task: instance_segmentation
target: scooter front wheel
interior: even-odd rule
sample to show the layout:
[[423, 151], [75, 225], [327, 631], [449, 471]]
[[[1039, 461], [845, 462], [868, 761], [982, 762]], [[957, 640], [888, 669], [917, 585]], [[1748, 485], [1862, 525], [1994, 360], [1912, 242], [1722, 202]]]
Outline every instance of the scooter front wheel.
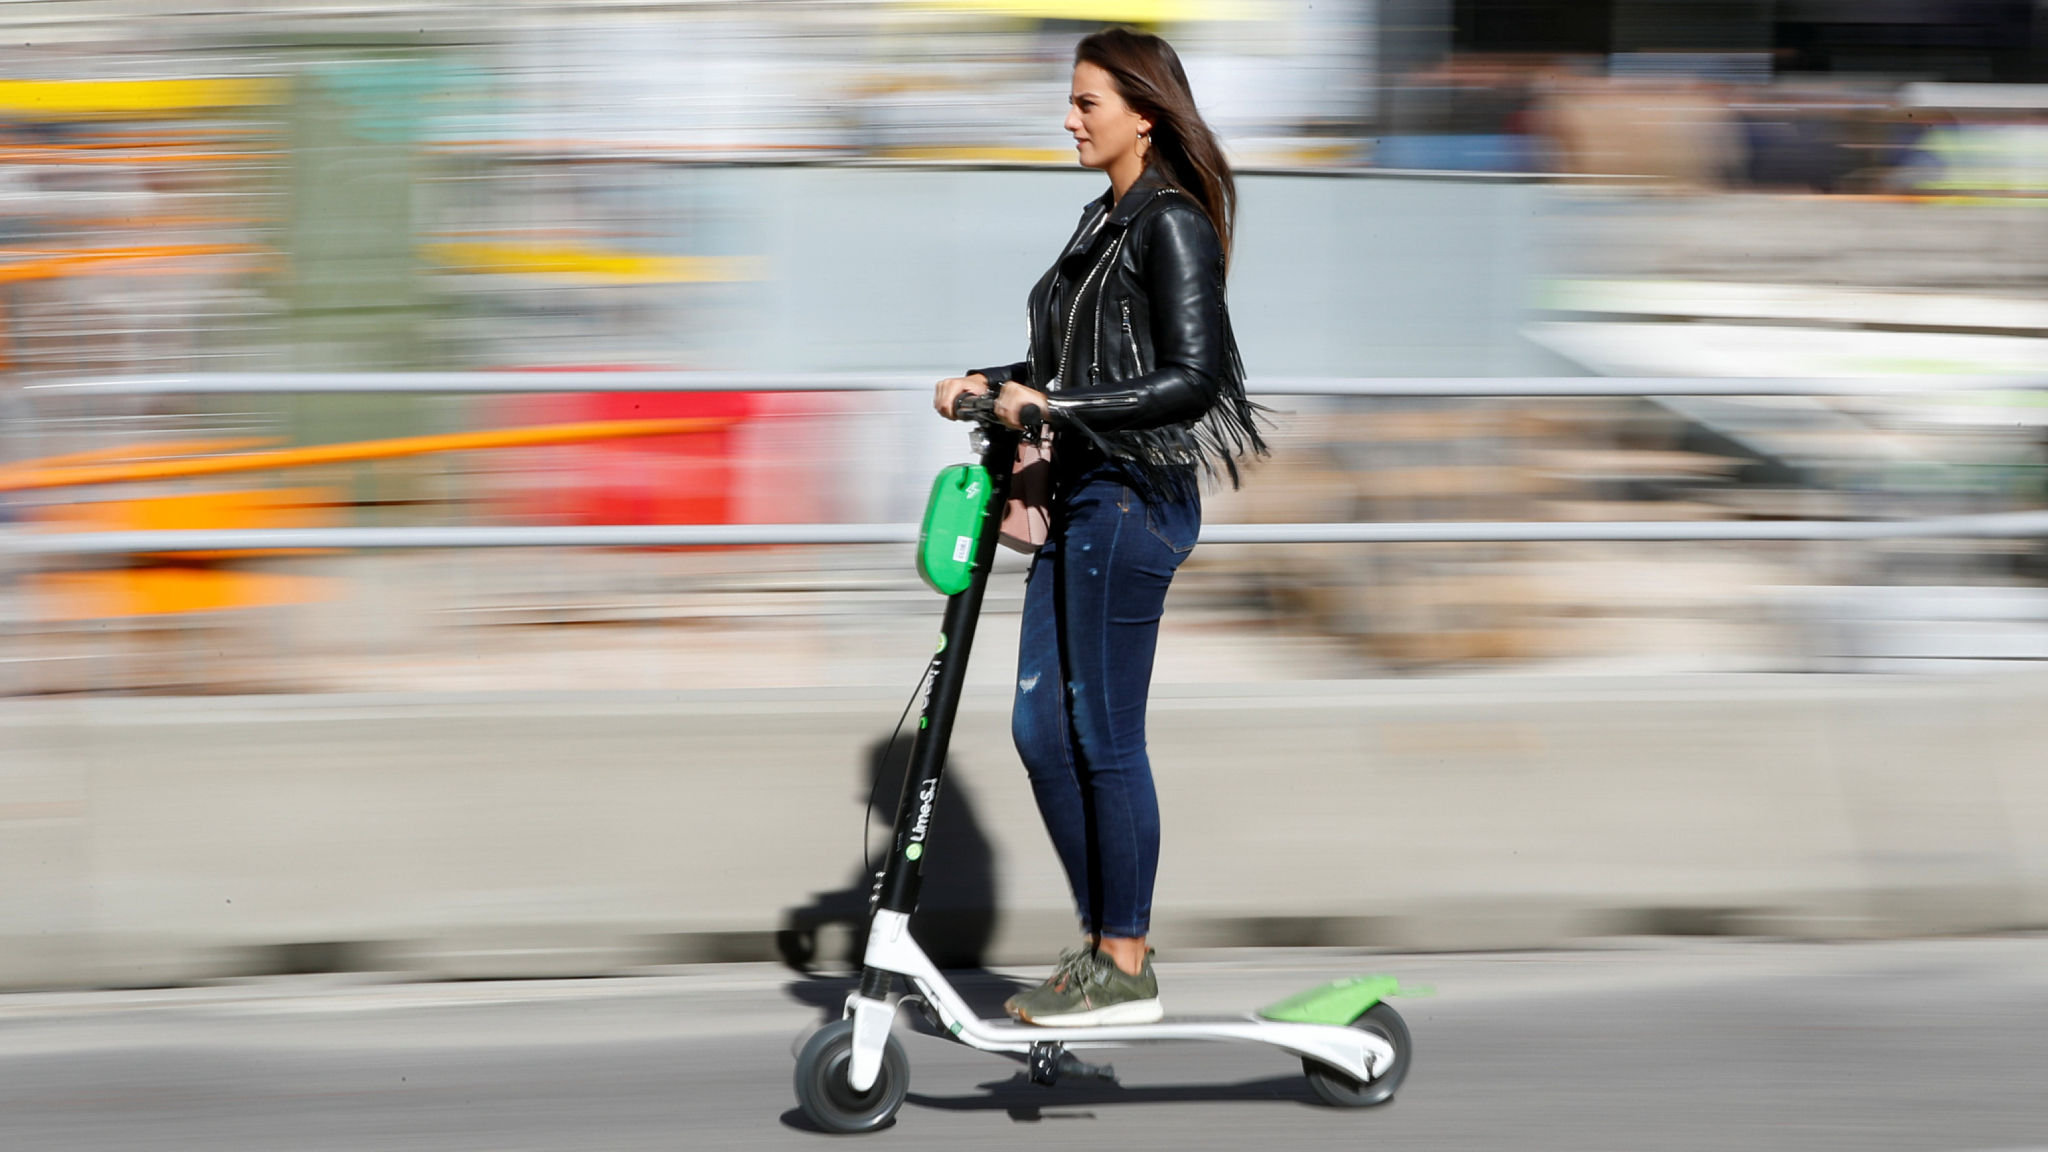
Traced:
[[793, 1085], [803, 1113], [823, 1129], [836, 1133], [864, 1133], [889, 1125], [906, 1098], [909, 1078], [908, 1060], [895, 1036], [888, 1036], [876, 1082], [865, 1092], [854, 1091], [849, 1080], [852, 1046], [853, 1020], [836, 1021], [814, 1034], [798, 1054]]
[[1311, 1090], [1324, 1103], [1334, 1107], [1369, 1107], [1383, 1104], [1391, 1100], [1408, 1071], [1412, 1054], [1412, 1042], [1404, 1021], [1389, 1004], [1381, 1002], [1374, 1005], [1352, 1022], [1351, 1027], [1375, 1033], [1387, 1041], [1394, 1050], [1393, 1064], [1372, 1080], [1364, 1083], [1320, 1061], [1304, 1058], [1303, 1065]]

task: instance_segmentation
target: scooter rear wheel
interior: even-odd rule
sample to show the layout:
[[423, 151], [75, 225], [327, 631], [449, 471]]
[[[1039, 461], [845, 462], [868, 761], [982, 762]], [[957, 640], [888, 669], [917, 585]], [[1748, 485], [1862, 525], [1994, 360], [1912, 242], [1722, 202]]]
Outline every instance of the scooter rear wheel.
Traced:
[[793, 1084], [803, 1113], [823, 1129], [836, 1133], [859, 1133], [873, 1131], [890, 1124], [906, 1098], [909, 1076], [908, 1062], [903, 1048], [893, 1035], [887, 1038], [876, 1082], [865, 1092], [856, 1092], [849, 1083], [853, 1020], [842, 1020], [824, 1027], [808, 1040], [798, 1055]]
[[1303, 1058], [1303, 1066], [1311, 1089], [1322, 1102], [1331, 1106], [1353, 1108], [1378, 1106], [1390, 1101], [1407, 1073], [1411, 1062], [1412, 1042], [1404, 1021], [1390, 1005], [1383, 1002], [1374, 1005], [1352, 1022], [1351, 1027], [1374, 1033], [1386, 1040], [1395, 1049], [1392, 1065], [1370, 1082], [1361, 1082], [1348, 1074], [1316, 1060]]

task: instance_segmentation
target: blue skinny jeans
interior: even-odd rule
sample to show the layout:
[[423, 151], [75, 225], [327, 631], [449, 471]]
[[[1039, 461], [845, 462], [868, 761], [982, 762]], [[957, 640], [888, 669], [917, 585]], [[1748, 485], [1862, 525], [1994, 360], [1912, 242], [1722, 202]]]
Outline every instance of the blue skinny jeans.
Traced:
[[1146, 710], [1159, 624], [1171, 577], [1195, 545], [1201, 518], [1199, 496], [1145, 501], [1114, 472], [1098, 466], [1058, 488], [1047, 542], [1035, 557], [1027, 576], [1012, 734], [1052, 841], [1068, 877], [1084, 934], [1131, 938], [1147, 936], [1160, 844], [1159, 810], [1146, 745]]

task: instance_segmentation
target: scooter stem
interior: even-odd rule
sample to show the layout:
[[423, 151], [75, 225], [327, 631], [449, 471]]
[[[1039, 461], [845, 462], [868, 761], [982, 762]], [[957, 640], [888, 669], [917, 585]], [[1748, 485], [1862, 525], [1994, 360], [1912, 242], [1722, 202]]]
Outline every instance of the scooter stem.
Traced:
[[[975, 546], [973, 576], [965, 589], [949, 597], [930, 671], [931, 685], [924, 701], [896, 817], [893, 846], [876, 891], [876, 907], [908, 916], [917, 906], [922, 877], [921, 866], [984, 593], [1000, 535], [1001, 513], [1006, 501], [1018, 434], [1000, 426], [985, 426], [987, 439], [982, 461], [993, 487]], [[879, 999], [889, 994], [890, 973], [870, 968], [863, 972], [862, 996]]]

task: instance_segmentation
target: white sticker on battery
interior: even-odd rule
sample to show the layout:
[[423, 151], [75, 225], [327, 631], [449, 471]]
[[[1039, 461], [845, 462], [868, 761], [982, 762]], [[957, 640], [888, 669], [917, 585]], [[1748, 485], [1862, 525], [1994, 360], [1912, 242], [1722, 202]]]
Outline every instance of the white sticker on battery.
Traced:
[[972, 537], [963, 535], [956, 538], [956, 542], [952, 558], [954, 562], [964, 562], [968, 560], [971, 554], [974, 541]]

